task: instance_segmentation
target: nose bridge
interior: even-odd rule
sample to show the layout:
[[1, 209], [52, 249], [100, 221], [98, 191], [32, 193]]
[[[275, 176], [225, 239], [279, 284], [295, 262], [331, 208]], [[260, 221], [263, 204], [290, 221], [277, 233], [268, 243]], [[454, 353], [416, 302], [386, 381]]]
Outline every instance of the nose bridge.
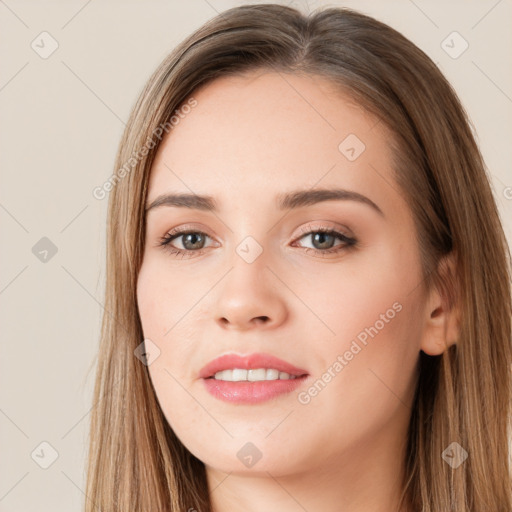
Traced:
[[231, 270], [227, 276], [229, 288], [233, 290], [240, 288], [244, 291], [244, 288], [248, 287], [254, 291], [253, 296], [257, 293], [261, 293], [268, 283], [268, 275], [269, 271], [266, 267], [269, 262], [269, 255], [267, 250], [251, 236], [246, 236], [239, 244], [235, 246], [230, 262], [230, 266]]
[[[276, 268], [283, 268], [283, 262], [279, 261], [281, 244], [278, 239], [279, 235], [278, 219], [272, 217], [266, 221], [262, 218], [267, 199], [263, 199], [248, 212], [234, 216], [234, 220], [230, 223], [231, 235], [233, 242], [231, 256], [229, 260], [231, 279], [236, 278], [240, 281], [251, 283], [263, 292], [268, 288], [275, 289], [279, 281], [273, 274]], [[241, 205], [239, 212], [243, 212]]]
[[286, 306], [278, 289], [271, 281], [274, 277], [267, 267], [270, 255], [256, 239], [249, 235], [244, 238], [234, 249], [230, 263], [230, 269], [225, 278], [224, 283], [220, 286], [216, 302], [216, 318], [225, 326], [229, 325], [233, 327], [246, 328], [263, 320], [271, 326], [281, 322], [285, 315]]
[[233, 251], [230, 263], [234, 271], [250, 274], [257, 271], [264, 272], [264, 268], [270, 256], [269, 249], [270, 245], [270, 239], [275, 233], [269, 230], [267, 224], [263, 221], [261, 213], [265, 207], [264, 202], [259, 202], [248, 209], [242, 204], [238, 204], [236, 209], [232, 210], [231, 220], [229, 224], [231, 232], [230, 236], [233, 242], [231, 246]]

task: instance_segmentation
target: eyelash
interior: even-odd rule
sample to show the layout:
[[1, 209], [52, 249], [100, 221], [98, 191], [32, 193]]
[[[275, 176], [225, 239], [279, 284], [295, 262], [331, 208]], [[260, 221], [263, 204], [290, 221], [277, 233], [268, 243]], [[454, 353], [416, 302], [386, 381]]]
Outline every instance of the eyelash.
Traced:
[[[192, 250], [184, 250], [178, 249], [170, 245], [170, 242], [177, 238], [190, 234], [199, 234], [209, 236], [205, 233], [197, 230], [193, 230], [185, 228], [177, 228], [159, 239], [158, 246], [164, 247], [165, 250], [169, 251], [172, 255], [186, 257], [193, 257], [198, 256], [204, 253], [206, 249]], [[297, 240], [299, 240], [311, 234], [320, 233], [331, 235], [343, 241], [344, 244], [335, 249], [322, 250], [309, 248], [301, 248], [308, 253], [311, 251], [322, 256], [339, 253], [344, 250], [354, 248], [357, 244], [357, 240], [344, 234], [332, 229], [324, 227], [320, 227], [309, 231], [304, 232]]]

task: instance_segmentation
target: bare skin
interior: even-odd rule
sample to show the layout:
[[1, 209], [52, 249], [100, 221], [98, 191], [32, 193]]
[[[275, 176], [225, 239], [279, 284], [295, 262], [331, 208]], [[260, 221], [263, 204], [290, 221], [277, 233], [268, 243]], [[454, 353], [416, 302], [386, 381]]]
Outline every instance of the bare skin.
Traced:
[[[164, 139], [152, 168], [147, 205], [164, 193], [192, 193], [214, 197], [219, 209], [215, 212], [172, 206], [153, 207], [148, 213], [144, 258], [138, 281], [138, 304], [145, 337], [157, 345], [161, 353], [148, 368], [165, 417], [185, 446], [205, 464], [214, 512], [307, 511], [391, 512], [397, 510], [407, 430], [416, 380], [419, 351], [439, 355], [458, 335], [454, 314], [443, 309], [440, 296], [422, 285], [419, 251], [412, 214], [392, 174], [388, 135], [381, 123], [321, 78], [259, 71], [240, 76], [219, 79], [194, 94], [198, 104]], [[269, 353], [307, 370], [309, 376], [298, 390], [258, 404], [235, 404], [222, 401], [208, 393], [198, 371], [211, 360], [230, 351], [242, 355], [257, 352]], [[277, 209], [277, 197], [290, 191], [335, 188], [357, 192], [375, 204], [381, 212], [364, 201], [333, 199], [286, 210]], [[178, 226], [204, 235], [202, 247], [180, 235], [166, 246], [158, 246], [159, 240]], [[236, 454], [250, 441], [262, 457], [250, 468]], [[335, 236], [322, 239], [314, 235], [318, 228], [329, 228], [357, 241], [354, 246]], [[248, 251], [263, 250], [250, 264], [236, 251], [241, 243]], [[340, 150], [339, 145], [352, 133], [366, 146], [361, 153], [353, 138]], [[311, 391], [320, 378], [325, 385]], [[355, 352], [353, 341], [359, 340], [360, 351]]]

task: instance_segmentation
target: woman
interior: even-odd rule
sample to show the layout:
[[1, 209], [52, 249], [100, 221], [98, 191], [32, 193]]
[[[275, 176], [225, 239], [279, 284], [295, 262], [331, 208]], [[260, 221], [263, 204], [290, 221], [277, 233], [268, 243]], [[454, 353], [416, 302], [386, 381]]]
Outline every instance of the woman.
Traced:
[[168, 56], [151, 77], [134, 108], [119, 148], [109, 197], [106, 296], [91, 432], [87, 511], [319, 510], [464, 512], [512, 510], [510, 481], [511, 333], [510, 257], [484, 166], [465, 111], [444, 76], [422, 51], [389, 26], [349, 9], [326, 8], [306, 17], [288, 6], [245, 5], [224, 12], [196, 31]]

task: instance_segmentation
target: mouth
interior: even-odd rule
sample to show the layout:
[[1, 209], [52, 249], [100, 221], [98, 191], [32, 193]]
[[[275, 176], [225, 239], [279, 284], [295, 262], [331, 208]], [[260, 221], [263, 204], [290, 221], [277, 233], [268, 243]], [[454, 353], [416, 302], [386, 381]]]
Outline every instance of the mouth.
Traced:
[[293, 379], [308, 375], [307, 371], [299, 368], [283, 360], [269, 354], [254, 353], [246, 356], [241, 356], [237, 354], [231, 353], [219, 357], [210, 362], [200, 370], [199, 377], [205, 379], [213, 378], [217, 380], [232, 381], [243, 381], [282, 380]]
[[301, 377], [305, 375], [296, 375], [281, 371], [274, 368], [267, 368], [245, 369], [236, 368], [232, 369], [228, 369], [217, 372], [212, 376], [206, 378], [211, 379], [233, 382], [253, 382], [262, 381], [285, 380], [292, 380]]
[[269, 354], [259, 354], [255, 353], [247, 356], [242, 356], [235, 354], [226, 354], [212, 361], [202, 368], [199, 375], [208, 390], [214, 397], [224, 401], [242, 403], [256, 403], [268, 400], [282, 394], [289, 393], [301, 385], [309, 375], [307, 371], [293, 365]]

